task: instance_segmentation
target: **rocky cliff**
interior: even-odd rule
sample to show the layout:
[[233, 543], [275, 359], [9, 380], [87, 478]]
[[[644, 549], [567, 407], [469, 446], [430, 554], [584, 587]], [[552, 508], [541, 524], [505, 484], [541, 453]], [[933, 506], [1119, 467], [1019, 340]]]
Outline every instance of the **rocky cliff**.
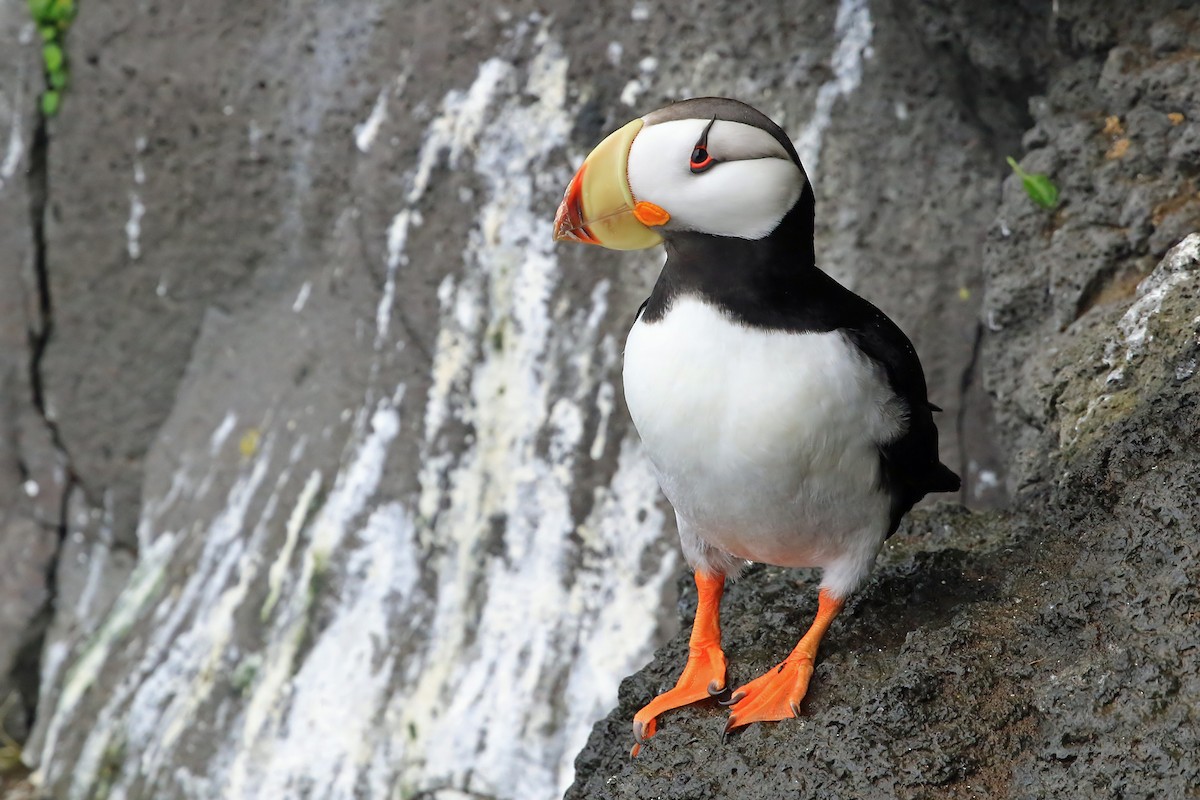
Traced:
[[[578, 776], [572, 796], [715, 796], [836, 780], [843, 791], [1034, 793], [1093, 780], [1131, 795], [1187, 777], [1186, 722], [1197, 691], [1186, 653], [1197, 604], [1186, 464], [1194, 455], [1194, 242], [1154, 267], [1197, 222], [1196, 14], [1096, 2], [990, 5], [897, 0], [679, 5], [639, 0], [581, 12], [577, 4], [353, 3], [83, 4], [66, 37], [72, 84], [56, 117], [39, 114], [40, 46], [24, 2], [0, 0], [0, 722], [20, 746], [25, 790], [53, 798], [556, 797]], [[622, 335], [654, 276], [658, 258], [552, 247], [549, 221], [571, 170], [604, 132], [675, 97], [732, 94], [763, 108], [792, 133], [818, 192], [818, 249], [824, 267], [897, 318], [922, 352], [943, 418], [943, 459], [969, 478], [962, 499], [981, 509], [1015, 497], [1013, 512], [925, 511], [898, 535], [875, 579], [834, 628], [805, 721], [751, 730], [720, 744], [720, 713], [704, 707], [675, 714], [637, 763], [626, 758], [630, 709], [676, 670], [678, 557], [672, 525], [626, 420], [618, 377]], [[735, 680], [775, 659], [812, 610], [793, 576], [762, 569], [737, 584], [727, 602]], [[1057, 213], [1038, 211], [1005, 175], [1006, 154], [1054, 177], [1065, 199]], [[668, 641], [658, 660], [627, 683], [616, 712], [617, 684]]]
[[[984, 249], [986, 333], [980, 357], [1010, 469], [1011, 509], [973, 513], [950, 505], [917, 511], [889, 543], [874, 577], [831, 630], [802, 718], [721, 737], [726, 712], [713, 706], [670, 714], [636, 760], [627, 757], [631, 714], [648, 698], [673, 682], [687, 648], [682, 633], [658, 653], [654, 662], [622, 685], [620, 706], [593, 733], [567, 798], [986, 797], [1187, 797], [1200, 785], [1198, 632], [1200, 563], [1195, 469], [1200, 453], [1200, 398], [1194, 378], [1200, 353], [1200, 234], [1200, 200], [1195, 184], [1200, 172], [1200, 18], [1194, 10], [1061, 3], [1028, 47], [1049, 58], [1044, 87], [1029, 100], [1033, 123], [1022, 140], [1026, 169], [1051, 175], [1062, 191], [1062, 204], [1050, 214], [1032, 205], [1015, 177], [1006, 182]], [[815, 611], [815, 583], [777, 569], [760, 569], [735, 586], [725, 607], [732, 686], [754, 677], [785, 654]]]

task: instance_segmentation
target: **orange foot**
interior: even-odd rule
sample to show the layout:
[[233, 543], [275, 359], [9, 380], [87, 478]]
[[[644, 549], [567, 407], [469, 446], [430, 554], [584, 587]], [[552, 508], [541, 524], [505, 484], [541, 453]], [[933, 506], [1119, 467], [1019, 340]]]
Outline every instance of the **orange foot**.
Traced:
[[836, 596], [827, 589], [821, 588], [818, 598], [818, 612], [812, 625], [783, 663], [735, 691], [729, 700], [733, 705], [726, 727], [726, 732], [754, 722], [782, 720], [799, 715], [801, 701], [807, 692], [820, 642], [844, 604], [844, 599]]
[[687, 663], [675, 687], [659, 695], [634, 715], [633, 732], [636, 742], [631, 751], [631, 756], [637, 756], [642, 743], [656, 732], [656, 717], [663, 712], [677, 708], [720, 694], [725, 691], [727, 666], [725, 656], [719, 644], [691, 645]]
[[812, 658], [806, 655], [794, 655], [763, 675], [735, 690], [731, 698], [732, 708], [725, 730], [729, 731], [756, 722], [783, 720], [800, 715], [800, 703], [806, 693], [814, 668]]
[[659, 714], [722, 693], [726, 685], [726, 659], [720, 645], [719, 604], [723, 591], [725, 579], [723, 575], [697, 571], [694, 575], [698, 593], [698, 605], [689, 642], [689, 654], [687, 663], [675, 687], [658, 696], [636, 714], [632, 723], [635, 742], [630, 756], [637, 756], [644, 741], [654, 735], [656, 728], [656, 719]]

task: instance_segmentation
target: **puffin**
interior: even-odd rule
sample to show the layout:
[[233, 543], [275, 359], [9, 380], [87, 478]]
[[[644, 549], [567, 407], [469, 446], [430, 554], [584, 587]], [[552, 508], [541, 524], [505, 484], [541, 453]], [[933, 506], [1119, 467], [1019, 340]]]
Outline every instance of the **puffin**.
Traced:
[[[675, 686], [652, 699], [633, 716], [633, 756], [654, 733], [662, 713], [715, 696], [730, 708], [725, 730], [797, 716], [809, 685], [820, 642], [849, 596], [867, 577], [885, 540], [896, 531], [903, 516], [927, 493], [959, 491], [960, 477], [938, 459], [938, 433], [921, 363], [911, 341], [888, 316], [817, 268], [814, 243], [815, 198], [811, 183], [788, 135], [761, 111], [732, 98], [704, 97], [680, 101], [633, 120], [608, 136], [588, 155], [568, 185], [554, 221], [553, 238], [625, 251], [665, 246], [666, 260], [649, 297], [638, 310], [624, 349], [623, 378], [627, 409], [663, 492], [674, 509], [682, 551], [694, 574], [698, 599], [686, 663]], [[729, 692], [718, 610], [726, 582], [735, 578], [749, 562], [822, 570], [815, 619], [786, 658], [761, 676]]]

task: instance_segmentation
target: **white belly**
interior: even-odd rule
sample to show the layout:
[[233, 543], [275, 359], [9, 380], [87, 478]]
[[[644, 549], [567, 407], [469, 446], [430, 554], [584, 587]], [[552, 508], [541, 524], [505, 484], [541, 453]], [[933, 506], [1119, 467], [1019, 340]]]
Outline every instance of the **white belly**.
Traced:
[[690, 535], [735, 557], [785, 566], [828, 566], [868, 546], [871, 561], [886, 531], [889, 516], [888, 497], [880, 490], [878, 442], [888, 441], [902, 431], [904, 410], [887, 385], [880, 368], [868, 360], [840, 333], [790, 333], [754, 329], [733, 322], [719, 310], [693, 297], [677, 298], [663, 320], [653, 323], [635, 322], [625, 350], [624, 379], [628, 408], [664, 491], [677, 512], [686, 552]]

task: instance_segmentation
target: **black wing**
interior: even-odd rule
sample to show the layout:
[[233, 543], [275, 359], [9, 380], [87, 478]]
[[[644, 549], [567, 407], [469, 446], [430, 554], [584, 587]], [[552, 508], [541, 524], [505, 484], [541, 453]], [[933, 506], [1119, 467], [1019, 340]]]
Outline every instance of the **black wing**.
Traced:
[[939, 461], [938, 452], [938, 432], [932, 414], [935, 407], [928, 400], [926, 383], [920, 361], [909, 339], [889, 318], [868, 302], [854, 296], [861, 304], [843, 329], [848, 338], [872, 360], [881, 366], [892, 389], [907, 407], [908, 417], [907, 429], [900, 437], [879, 445], [882, 481], [892, 497], [892, 511], [889, 536], [895, 531], [902, 516], [928, 492], [957, 492], [962, 484], [959, 476]]

